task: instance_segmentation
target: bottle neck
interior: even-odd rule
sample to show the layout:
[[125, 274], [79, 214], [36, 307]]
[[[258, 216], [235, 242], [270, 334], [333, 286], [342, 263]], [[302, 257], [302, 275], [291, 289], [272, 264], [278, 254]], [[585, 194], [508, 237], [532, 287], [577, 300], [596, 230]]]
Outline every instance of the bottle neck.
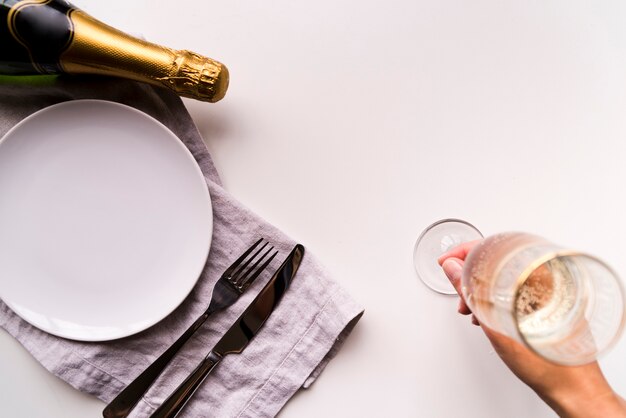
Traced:
[[77, 74], [84, 73], [108, 75], [123, 77], [166, 87], [175, 91], [180, 95], [212, 101], [216, 101], [222, 98], [228, 86], [228, 73], [225, 67], [220, 63], [187, 51], [178, 51], [132, 37], [99, 21], [79, 10], [73, 10], [70, 15], [74, 28], [73, 40], [60, 58], [60, 63], [64, 72]]
[[139, 81], [166, 76], [170, 71], [176, 54], [173, 50], [132, 37], [95, 19], [80, 10], [73, 10], [70, 15], [74, 28], [74, 36], [71, 44], [61, 55], [59, 61], [64, 72], [77, 74], [84, 73], [119, 76], [134, 79]]

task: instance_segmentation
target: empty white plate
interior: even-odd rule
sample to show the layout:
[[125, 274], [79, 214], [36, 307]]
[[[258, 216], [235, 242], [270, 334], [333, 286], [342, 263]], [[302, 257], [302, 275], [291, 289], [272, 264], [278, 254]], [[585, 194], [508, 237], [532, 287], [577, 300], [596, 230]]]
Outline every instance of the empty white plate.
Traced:
[[78, 100], [50, 106], [21, 121], [0, 140], [0, 298], [19, 315], [34, 326], [61, 337], [87, 341], [110, 340], [134, 334], [158, 322], [175, 309], [193, 288], [207, 260], [212, 233], [212, 212], [210, 198], [203, 174], [189, 151], [171, 131], [151, 117], [133, 108], [116, 103], [96, 100]]

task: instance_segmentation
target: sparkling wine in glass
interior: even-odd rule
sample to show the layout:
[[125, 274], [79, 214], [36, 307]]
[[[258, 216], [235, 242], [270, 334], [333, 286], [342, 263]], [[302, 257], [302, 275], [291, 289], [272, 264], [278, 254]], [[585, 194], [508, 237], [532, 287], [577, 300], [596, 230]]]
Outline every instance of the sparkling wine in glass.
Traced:
[[[592, 361], [615, 345], [622, 332], [626, 318], [624, 312], [625, 293], [622, 284], [616, 273], [601, 260], [593, 256], [556, 245], [540, 237], [526, 233], [512, 232], [493, 235], [479, 242], [466, 257], [462, 277], [462, 293], [469, 307], [481, 323], [524, 344], [539, 355], [555, 363], [567, 365], [581, 365]], [[428, 247], [424, 243], [428, 241], [450, 241], [439, 233], [431, 234], [432, 226], [422, 235], [415, 248], [415, 252]], [[453, 231], [459, 221], [455, 220], [446, 227], [448, 232]], [[425, 272], [416, 262], [416, 268], [422, 279]], [[414, 260], [420, 261], [423, 255], [414, 254]], [[432, 255], [435, 261], [444, 251]]]

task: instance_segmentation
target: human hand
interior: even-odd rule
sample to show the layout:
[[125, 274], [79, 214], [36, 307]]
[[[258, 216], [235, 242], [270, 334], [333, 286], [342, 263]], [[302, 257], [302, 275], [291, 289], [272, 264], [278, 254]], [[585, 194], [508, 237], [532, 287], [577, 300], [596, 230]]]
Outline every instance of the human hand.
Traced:
[[542, 358], [520, 343], [481, 324], [466, 304], [461, 291], [461, 280], [464, 261], [467, 255], [479, 241], [473, 241], [454, 248], [440, 257], [438, 261], [460, 297], [458, 312], [464, 315], [472, 315], [472, 322], [481, 327], [497, 353], [511, 371], [532, 389], [561, 417], [575, 418], [612, 417], [626, 417], [626, 402], [614, 392], [606, 380], [597, 362], [593, 362], [582, 366], [563, 366], [552, 363]]

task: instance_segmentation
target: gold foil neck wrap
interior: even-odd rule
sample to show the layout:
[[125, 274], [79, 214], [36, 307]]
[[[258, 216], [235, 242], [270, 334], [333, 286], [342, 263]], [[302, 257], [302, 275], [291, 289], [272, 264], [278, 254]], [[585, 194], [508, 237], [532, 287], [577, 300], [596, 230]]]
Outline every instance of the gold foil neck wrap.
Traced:
[[212, 59], [187, 51], [177, 51], [130, 36], [97, 20], [80, 10], [74, 10], [70, 16], [74, 25], [74, 39], [59, 59], [64, 72], [78, 74], [98, 74], [122, 77], [166, 87], [182, 96], [210, 102], [216, 102], [224, 97], [229, 84], [229, 73], [224, 65]]
[[158, 78], [160, 82], [183, 96], [188, 97], [204, 98], [204, 100], [213, 101], [217, 101], [223, 98], [228, 87], [229, 79], [229, 74], [227, 68], [222, 64], [214, 60], [207, 58], [186, 50], [176, 51], [176, 57], [174, 60], [175, 71], [170, 75]]

